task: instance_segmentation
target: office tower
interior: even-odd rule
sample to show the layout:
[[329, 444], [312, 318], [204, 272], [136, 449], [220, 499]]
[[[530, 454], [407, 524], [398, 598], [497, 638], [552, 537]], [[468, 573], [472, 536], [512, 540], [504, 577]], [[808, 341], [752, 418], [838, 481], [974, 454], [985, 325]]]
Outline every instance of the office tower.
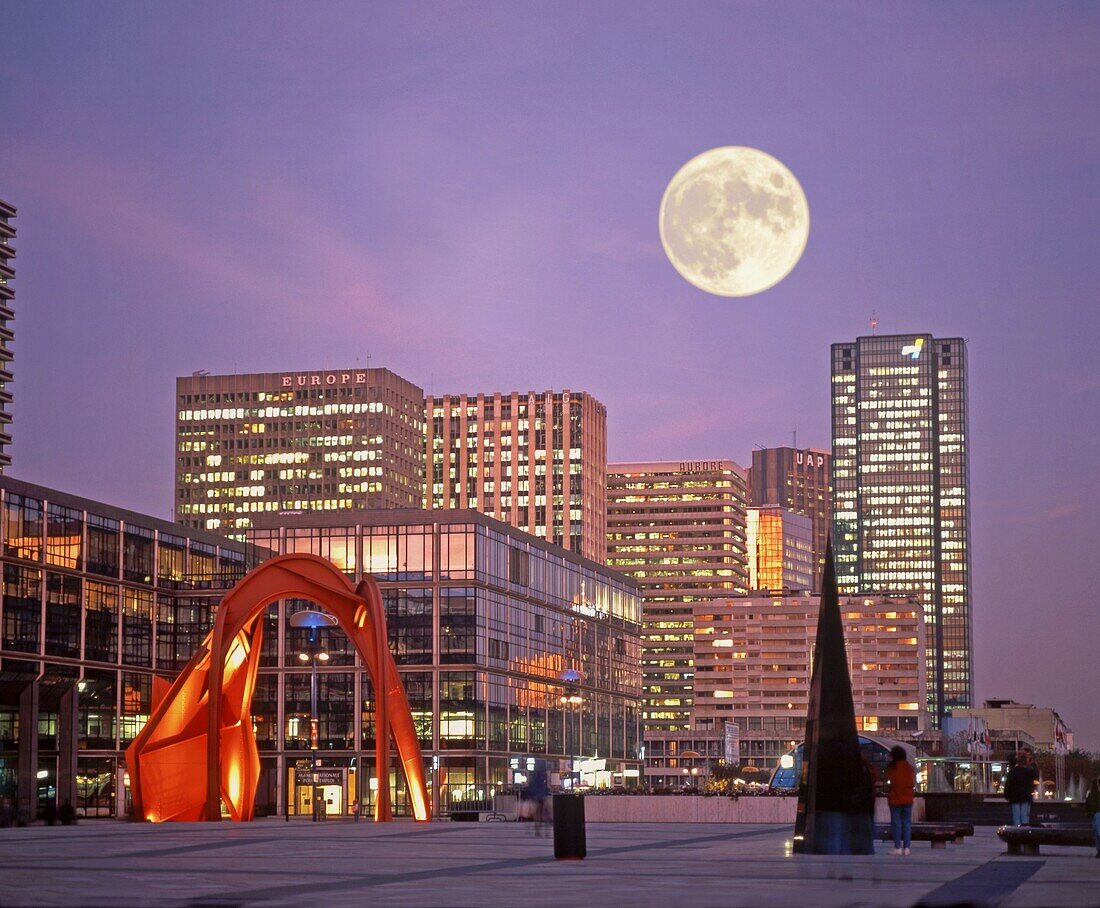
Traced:
[[607, 555], [609, 566], [637, 581], [643, 596], [643, 719], [647, 743], [665, 732], [689, 728], [693, 684], [692, 631], [692, 604], [695, 600], [742, 593], [747, 589], [745, 526], [745, 470], [730, 460], [676, 462], [616, 463], [608, 465], [607, 513], [608, 517]]
[[833, 431], [834, 545], [838, 583], [842, 592], [889, 592], [916, 595], [925, 610], [929, 706], [937, 720], [956, 707], [970, 707], [972, 694], [969, 562], [969, 518], [966, 341], [960, 338], [940, 338], [921, 334], [865, 337], [831, 346]]
[[328, 511], [337, 509], [419, 507], [424, 497], [423, 390], [387, 369], [350, 369], [213, 376], [202, 372], [177, 379], [176, 517], [181, 523], [240, 537], [258, 513], [284, 511]]
[[[631, 786], [639, 776], [639, 597], [636, 585], [616, 572], [472, 510], [418, 510], [261, 515], [247, 536], [260, 549], [277, 553], [308, 552], [332, 560], [355, 584], [367, 573], [378, 581], [386, 610], [389, 641], [413, 713], [424, 758], [433, 764], [433, 815], [488, 800], [491, 791], [520, 785], [532, 759], [544, 761], [554, 785]], [[287, 619], [304, 604], [290, 600], [268, 611], [264, 650], [273, 658], [261, 663], [252, 711], [261, 761], [275, 779], [289, 779], [291, 812], [309, 812], [302, 800], [313, 788], [308, 776], [300, 781], [292, 769], [309, 744], [310, 675], [298, 660], [307, 632], [289, 627]], [[322, 711], [319, 721], [330, 812], [347, 814], [348, 801], [360, 798], [370, 808], [372, 795], [367, 782], [374, 762], [373, 689], [344, 632], [326, 627], [319, 641], [329, 656], [319, 671]], [[275, 785], [261, 784], [258, 807], [268, 801], [271, 812], [282, 812]], [[283, 639], [282, 649], [265, 641]]]
[[431, 396], [424, 400], [426, 458], [429, 472], [425, 503], [429, 509], [460, 508], [475, 509], [601, 564], [606, 558], [606, 408], [587, 392], [558, 391]]
[[10, 448], [11, 444], [12, 364], [13, 354], [9, 346], [14, 339], [13, 322], [14, 318], [13, 305], [15, 294], [10, 282], [15, 278], [15, 271], [10, 262], [15, 258], [15, 249], [9, 244], [16, 236], [16, 229], [11, 222], [16, 217], [17, 209], [0, 199], [0, 476], [11, 463]]
[[752, 466], [749, 472], [750, 505], [761, 507], [776, 505], [796, 513], [810, 516], [812, 520], [813, 590], [820, 591], [825, 550], [831, 523], [832, 507], [831, 476], [832, 453], [815, 449], [801, 449], [792, 447], [756, 448], [752, 456]]
[[811, 517], [776, 506], [766, 507], [751, 507], [746, 510], [746, 534], [749, 589], [773, 591], [810, 591], [813, 582], [812, 521]]

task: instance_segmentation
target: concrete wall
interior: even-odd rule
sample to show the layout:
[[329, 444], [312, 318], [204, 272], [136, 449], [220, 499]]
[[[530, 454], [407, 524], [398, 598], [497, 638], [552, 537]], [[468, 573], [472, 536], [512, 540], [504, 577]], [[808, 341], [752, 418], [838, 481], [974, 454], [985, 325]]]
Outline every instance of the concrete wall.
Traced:
[[[798, 800], [794, 797], [743, 797], [736, 800], [725, 797], [639, 795], [591, 796], [585, 798], [585, 822], [621, 822], [794, 824]], [[884, 797], [876, 800], [875, 818], [877, 822], [889, 822], [889, 810]], [[918, 798], [914, 806], [913, 821], [919, 821], [924, 819], [923, 798]]]
[[585, 798], [585, 822], [625, 822], [706, 823], [757, 823], [794, 824], [797, 799], [792, 797], [746, 797], [735, 800], [725, 797], [682, 796], [677, 795], [625, 795], [621, 796], [593, 796]]

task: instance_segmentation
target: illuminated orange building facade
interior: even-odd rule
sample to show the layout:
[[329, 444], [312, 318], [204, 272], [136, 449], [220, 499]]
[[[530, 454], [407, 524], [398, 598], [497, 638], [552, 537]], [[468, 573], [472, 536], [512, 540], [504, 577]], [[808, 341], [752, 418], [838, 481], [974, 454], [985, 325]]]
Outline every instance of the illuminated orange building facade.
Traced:
[[775, 447], [754, 449], [749, 474], [750, 504], [755, 507], [776, 506], [808, 517], [812, 520], [813, 590], [819, 593], [826, 545], [831, 526], [832, 504], [831, 470], [832, 464], [832, 453], [814, 448]]
[[753, 590], [779, 591], [786, 590], [792, 591], [809, 590], [813, 582], [812, 518], [778, 507], [751, 507], [746, 510], [746, 535], [749, 588]]

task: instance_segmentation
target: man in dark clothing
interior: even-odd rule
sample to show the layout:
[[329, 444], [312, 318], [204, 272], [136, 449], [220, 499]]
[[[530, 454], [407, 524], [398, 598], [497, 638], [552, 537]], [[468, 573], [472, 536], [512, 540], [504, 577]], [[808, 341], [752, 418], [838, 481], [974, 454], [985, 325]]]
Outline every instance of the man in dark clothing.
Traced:
[[56, 802], [52, 799], [47, 799], [43, 811], [43, 816], [46, 826], [52, 826], [56, 824], [58, 817], [58, 812]]
[[1030, 811], [1034, 790], [1038, 780], [1038, 770], [1034, 765], [1028, 762], [1027, 755], [1022, 752], [1016, 756], [1015, 765], [1011, 766], [1005, 780], [1004, 794], [1011, 807], [1013, 826], [1030, 826]]
[[1086, 811], [1092, 824], [1095, 837], [1095, 843], [1097, 851], [1097, 858], [1100, 858], [1100, 776], [1093, 781], [1088, 791], [1085, 802]]

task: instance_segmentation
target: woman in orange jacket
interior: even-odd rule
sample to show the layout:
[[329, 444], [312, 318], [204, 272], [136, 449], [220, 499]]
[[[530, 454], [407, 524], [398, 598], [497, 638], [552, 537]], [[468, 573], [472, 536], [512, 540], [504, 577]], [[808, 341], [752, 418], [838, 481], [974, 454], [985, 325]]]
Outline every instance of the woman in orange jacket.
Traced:
[[916, 772], [914, 766], [908, 760], [905, 749], [899, 745], [891, 748], [891, 761], [886, 769], [886, 777], [888, 785], [887, 797], [891, 815], [891, 828], [894, 839], [894, 847], [889, 854], [896, 855], [910, 855], [912, 808], [915, 795]]

